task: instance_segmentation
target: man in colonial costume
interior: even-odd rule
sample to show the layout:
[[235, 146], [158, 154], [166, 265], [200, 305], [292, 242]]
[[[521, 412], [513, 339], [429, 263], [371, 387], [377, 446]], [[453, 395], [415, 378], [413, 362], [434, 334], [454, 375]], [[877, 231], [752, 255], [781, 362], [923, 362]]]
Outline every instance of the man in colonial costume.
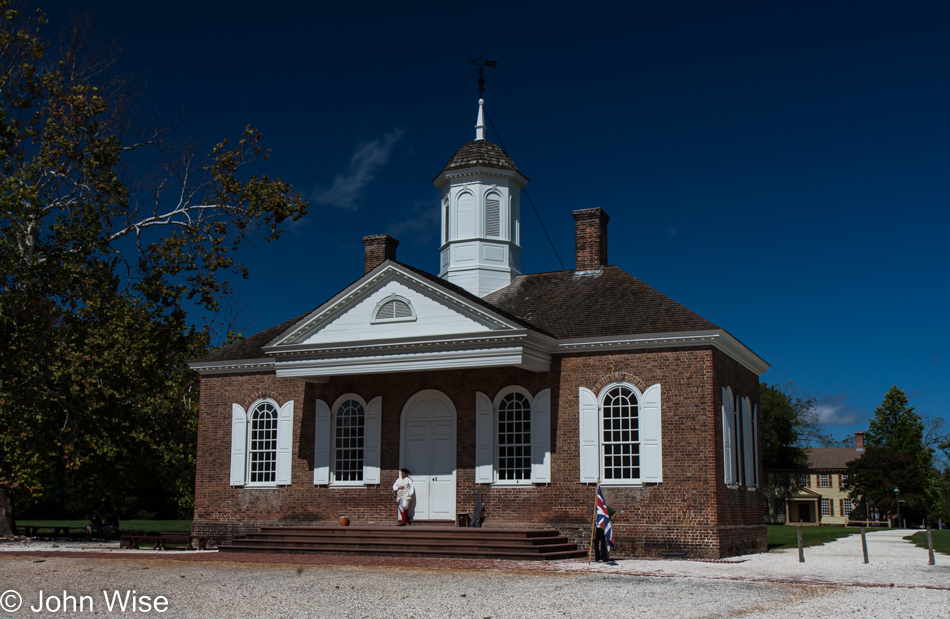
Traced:
[[409, 509], [411, 500], [414, 494], [414, 488], [413, 483], [409, 475], [410, 473], [408, 469], [404, 468], [400, 472], [399, 477], [393, 485], [393, 489], [396, 493], [397, 507], [397, 518], [399, 522], [398, 526], [408, 526], [411, 522], [411, 518], [409, 514]]

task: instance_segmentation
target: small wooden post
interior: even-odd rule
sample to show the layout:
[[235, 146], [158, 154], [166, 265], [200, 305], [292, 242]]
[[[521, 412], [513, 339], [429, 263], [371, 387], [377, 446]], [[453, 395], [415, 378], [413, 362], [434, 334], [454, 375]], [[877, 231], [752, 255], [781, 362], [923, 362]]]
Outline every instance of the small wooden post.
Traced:
[[799, 562], [804, 563], [805, 561], [803, 549], [802, 526], [800, 525], [797, 529], [797, 537], [799, 556]]
[[865, 536], [866, 531], [865, 527], [861, 527], [860, 531], [861, 537], [864, 564], [868, 564], [869, 562], [867, 545], [866, 540], [866, 534]]
[[932, 536], [931, 529], [928, 525], [927, 530], [927, 536], [929, 555], [929, 565], [935, 565], [935, 558], [934, 554]]

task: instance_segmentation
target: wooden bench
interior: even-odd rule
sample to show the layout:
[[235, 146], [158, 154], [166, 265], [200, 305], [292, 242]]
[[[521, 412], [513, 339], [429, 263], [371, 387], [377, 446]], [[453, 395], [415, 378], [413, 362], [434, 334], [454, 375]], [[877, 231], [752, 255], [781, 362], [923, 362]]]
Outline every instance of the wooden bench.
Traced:
[[200, 537], [194, 536], [189, 533], [162, 533], [161, 541], [162, 543], [162, 550], [168, 550], [167, 542], [180, 543], [185, 543], [185, 550], [196, 550], [192, 540], [198, 540], [197, 550], [206, 550], [209, 538], [205, 537]]
[[58, 526], [44, 525], [20, 525], [16, 528], [22, 529], [25, 535], [31, 537], [39, 535], [42, 530], [50, 531], [52, 536], [63, 536], [68, 537], [71, 531], [80, 531], [85, 532], [85, 527]]
[[189, 533], [163, 532], [165, 533], [150, 533], [139, 535], [122, 535], [120, 538], [120, 549], [141, 549], [139, 545], [142, 542], [149, 542], [153, 543], [153, 550], [171, 550], [167, 543], [181, 543], [185, 545], [185, 550], [196, 550], [193, 540], [198, 540], [197, 550], [206, 550], [209, 538], [203, 537], [193, 536]]
[[140, 549], [139, 544], [144, 541], [152, 541], [155, 550], [161, 550], [163, 546], [162, 541], [162, 534], [158, 533], [159, 534], [146, 534], [124, 535], [120, 535], [120, 549]]

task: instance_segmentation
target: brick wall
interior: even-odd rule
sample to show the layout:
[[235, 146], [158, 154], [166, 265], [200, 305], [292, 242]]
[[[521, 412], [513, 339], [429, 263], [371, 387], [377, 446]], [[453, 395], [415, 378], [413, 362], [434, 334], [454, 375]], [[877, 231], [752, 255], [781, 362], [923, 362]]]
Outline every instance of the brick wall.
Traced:
[[[642, 390], [658, 382], [662, 385], [663, 483], [636, 488], [604, 488], [607, 501], [617, 512], [613, 521], [621, 553], [655, 555], [665, 550], [685, 550], [692, 556], [720, 557], [765, 548], [761, 491], [729, 490], [722, 483], [721, 419], [717, 380], [730, 380], [734, 390], [756, 386], [753, 402], [758, 402], [756, 377], [714, 350], [672, 349], [606, 355], [573, 355], [554, 358], [550, 372], [536, 373], [514, 368], [430, 372], [332, 378], [328, 384], [314, 384], [262, 374], [211, 376], [202, 378], [194, 532], [224, 538], [267, 525], [306, 525], [334, 523], [344, 513], [356, 524], [394, 524], [395, 510], [391, 486], [399, 466], [400, 416], [409, 397], [424, 389], [437, 389], [451, 398], [457, 410], [456, 511], [471, 513], [478, 487], [474, 480], [475, 391], [482, 391], [492, 398], [505, 386], [520, 385], [533, 394], [551, 388], [552, 484], [517, 488], [481, 486], [487, 527], [556, 527], [581, 545], [589, 542], [595, 485], [579, 482], [578, 440], [578, 388], [582, 386], [597, 392], [614, 380], [627, 380]], [[319, 398], [330, 404], [345, 393], [357, 393], [366, 401], [382, 395], [381, 485], [355, 489], [331, 488], [313, 485], [315, 401]], [[282, 402], [295, 400], [292, 485], [275, 489], [232, 488], [229, 484], [231, 403], [247, 407], [262, 394]]]
[[[731, 387], [734, 395], [740, 398], [748, 397], [753, 408], [759, 405], [759, 381], [756, 375], [720, 351], [714, 349], [713, 354], [715, 369], [712, 392], [716, 422], [717, 450], [716, 458], [719, 519], [724, 527], [729, 527], [731, 531], [753, 531], [758, 549], [763, 552], [767, 548], [765, 523], [765, 477], [761, 456], [761, 432], [757, 433], [759, 458], [757, 463], [759, 487], [753, 489], [745, 486], [729, 487], [725, 485], [722, 434], [722, 387]], [[728, 542], [739, 549], [751, 547], [753, 542], [741, 539], [736, 532]], [[736, 440], [737, 449], [742, 449], [742, 433]]]

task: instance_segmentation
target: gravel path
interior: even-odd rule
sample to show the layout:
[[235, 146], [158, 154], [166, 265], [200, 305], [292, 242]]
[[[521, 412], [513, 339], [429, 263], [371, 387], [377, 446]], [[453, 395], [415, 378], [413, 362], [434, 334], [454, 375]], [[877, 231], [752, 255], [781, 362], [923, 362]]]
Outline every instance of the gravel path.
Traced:
[[[24, 602], [18, 612], [0, 611], [0, 617], [69, 616], [93, 613], [71, 612], [33, 612], [41, 592], [55, 608], [64, 589], [73, 597], [90, 596], [85, 605], [99, 615], [122, 614], [116, 606], [109, 612], [102, 591], [168, 598], [166, 612], [134, 613], [175, 617], [576, 617], [816, 617], [840, 615], [859, 617], [950, 617], [950, 557], [938, 554], [936, 567], [927, 565], [927, 552], [901, 539], [907, 531], [881, 531], [867, 534], [871, 564], [863, 565], [859, 535], [806, 550], [806, 564], [798, 563], [797, 551], [779, 551], [718, 562], [634, 560], [588, 565], [586, 561], [530, 562], [324, 557], [279, 557], [263, 564], [258, 557], [246, 557], [248, 562], [226, 561], [217, 553], [159, 553], [105, 550], [99, 545], [84, 543], [35, 544], [0, 543], [0, 591], [17, 590]], [[0, 604], [14, 598], [0, 596]]]

